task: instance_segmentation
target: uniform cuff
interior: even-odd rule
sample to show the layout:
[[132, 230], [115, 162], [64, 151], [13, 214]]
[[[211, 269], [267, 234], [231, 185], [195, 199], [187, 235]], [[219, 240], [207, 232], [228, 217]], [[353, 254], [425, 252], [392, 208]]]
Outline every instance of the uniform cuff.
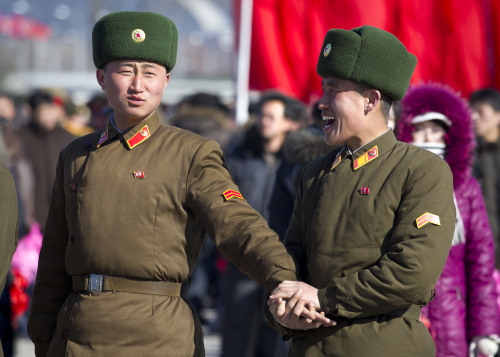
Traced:
[[318, 299], [320, 304], [321, 310], [325, 312], [326, 315], [331, 314], [337, 315], [337, 300], [335, 294], [336, 287], [328, 287], [326, 288], [318, 289]]
[[297, 277], [295, 273], [289, 270], [282, 270], [277, 272], [270, 276], [271, 277], [267, 280], [265, 288], [267, 289], [267, 291], [271, 292], [282, 282], [286, 280], [293, 281], [297, 281]]

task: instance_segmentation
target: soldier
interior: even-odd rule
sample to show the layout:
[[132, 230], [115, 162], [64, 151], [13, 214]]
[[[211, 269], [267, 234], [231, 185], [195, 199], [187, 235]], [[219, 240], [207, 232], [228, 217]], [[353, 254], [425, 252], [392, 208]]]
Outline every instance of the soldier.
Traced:
[[[291, 222], [285, 238], [285, 245], [297, 261], [297, 275], [302, 282], [282, 282], [269, 298], [270, 310], [279, 324], [269, 318], [292, 341], [289, 356], [435, 356], [435, 345], [425, 325], [419, 321], [420, 309], [432, 299], [436, 282], [442, 270], [450, 248], [454, 230], [455, 209], [453, 199], [451, 171], [445, 161], [430, 152], [397, 141], [387, 122], [392, 100], [400, 100], [406, 92], [417, 60], [394, 35], [374, 27], [364, 26], [349, 31], [338, 29], [328, 31], [318, 60], [317, 71], [322, 78], [323, 95], [318, 104], [325, 122], [325, 141], [332, 146], [343, 144], [340, 148], [313, 161], [302, 172], [299, 189]], [[312, 304], [338, 322], [336, 326], [299, 331], [311, 327], [299, 314], [306, 303]]]
[[[17, 246], [18, 240], [18, 211], [17, 196], [13, 178], [8, 169], [0, 162], [0, 250], [0, 296], [6, 283], [7, 275], [11, 264], [11, 260]], [[2, 344], [0, 341], [0, 356], [3, 356]], [[0, 319], [4, 312], [0, 311]]]
[[98, 83], [106, 93], [113, 115], [106, 129], [75, 140], [61, 151], [41, 253], [28, 330], [38, 356], [204, 356], [203, 335], [199, 321], [193, 309], [180, 295], [181, 283], [189, 280], [207, 231], [221, 252], [270, 292], [281, 280], [295, 280], [295, 266], [276, 235], [246, 202], [231, 179], [224, 162], [222, 151], [217, 143], [182, 129], [162, 125], [156, 112], [176, 61], [177, 31], [173, 21], [162, 15], [144, 12], [119, 12], [106, 15], [97, 22], [92, 33], [93, 55]]

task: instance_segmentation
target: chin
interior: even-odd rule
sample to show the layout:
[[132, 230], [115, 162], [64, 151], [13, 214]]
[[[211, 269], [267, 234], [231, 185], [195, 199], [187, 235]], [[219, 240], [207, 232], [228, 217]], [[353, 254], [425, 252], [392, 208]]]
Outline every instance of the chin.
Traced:
[[341, 140], [338, 138], [330, 138], [325, 136], [324, 139], [325, 143], [331, 146], [338, 146], [342, 144]]

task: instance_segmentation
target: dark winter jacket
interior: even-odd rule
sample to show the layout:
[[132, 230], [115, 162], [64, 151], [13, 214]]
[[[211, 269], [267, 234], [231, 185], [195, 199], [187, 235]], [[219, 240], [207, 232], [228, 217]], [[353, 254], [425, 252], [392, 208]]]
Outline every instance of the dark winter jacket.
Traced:
[[496, 259], [496, 268], [500, 270], [500, 174], [500, 140], [492, 143], [487, 142], [478, 136], [477, 141], [477, 145], [474, 165], [472, 175], [476, 177], [482, 189], [491, 228], [496, 241], [495, 251]]
[[18, 134], [20, 138], [25, 156], [29, 161], [33, 170], [35, 181], [35, 188], [34, 207], [35, 219], [43, 228], [47, 216], [56, 169], [57, 162], [61, 149], [76, 138], [57, 125], [52, 131], [48, 131], [31, 122], [18, 130]]
[[494, 268], [494, 243], [481, 191], [477, 182], [471, 175], [471, 165], [473, 158], [474, 138], [471, 118], [467, 103], [446, 87], [433, 84], [415, 87], [409, 90], [402, 102], [403, 108], [402, 116], [398, 123], [399, 140], [411, 143], [412, 118], [430, 111], [444, 114], [452, 123], [445, 137], [446, 148], [445, 159], [452, 171], [454, 181], [453, 186], [459, 212], [463, 222], [465, 240], [454, 239], [444, 270], [436, 286], [436, 297], [421, 313], [430, 320], [431, 330], [436, 336], [437, 357], [468, 356], [468, 345], [473, 337], [499, 333], [499, 318], [496, 302], [495, 283], [492, 276]]
[[268, 222], [270, 227], [277, 232], [281, 240], [283, 240], [289, 225], [293, 210], [294, 202], [298, 185], [298, 178], [301, 171], [305, 165], [314, 159], [335, 149], [336, 148], [325, 144], [323, 132], [314, 126], [310, 127], [289, 133], [283, 146], [284, 157], [278, 170], [272, 194], [271, 200], [269, 204], [270, 210], [269, 220]]

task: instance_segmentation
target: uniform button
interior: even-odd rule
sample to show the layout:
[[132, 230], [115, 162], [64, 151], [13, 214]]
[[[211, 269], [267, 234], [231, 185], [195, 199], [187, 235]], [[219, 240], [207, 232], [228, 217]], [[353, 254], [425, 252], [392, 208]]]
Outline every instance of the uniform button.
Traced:
[[61, 338], [65, 340], [69, 339], [68, 338], [68, 336], [67, 331], [62, 331], [61, 334]]
[[69, 243], [72, 244], [74, 242], [75, 238], [72, 234], [69, 238]]
[[76, 191], [77, 189], [77, 187], [75, 183], [73, 181], [70, 185], [70, 190], [72, 191]]

